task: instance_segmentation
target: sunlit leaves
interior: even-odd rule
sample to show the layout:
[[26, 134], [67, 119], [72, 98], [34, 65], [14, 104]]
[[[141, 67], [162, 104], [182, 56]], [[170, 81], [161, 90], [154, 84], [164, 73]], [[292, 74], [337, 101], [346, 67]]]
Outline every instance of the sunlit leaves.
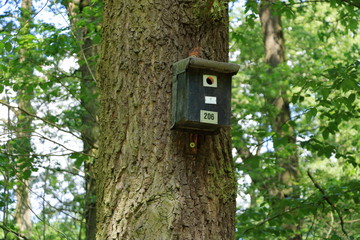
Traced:
[[[1, 193], [0, 200], [7, 208], [1, 208], [2, 214], [12, 214], [13, 209], [8, 207], [14, 202], [14, 190], [24, 182], [31, 179], [34, 188], [32, 197], [42, 204], [43, 214], [34, 228], [38, 232], [43, 231], [48, 223], [47, 218], [67, 222], [66, 211], [72, 211], [70, 215], [79, 216], [84, 198], [81, 184], [74, 184], [74, 175], [79, 176], [78, 183], [82, 181], [81, 177], [84, 158], [79, 157], [76, 163], [77, 171], [71, 171], [73, 159], [67, 159], [68, 152], [62, 150], [68, 148], [70, 152], [73, 147], [67, 147], [69, 139], [64, 140], [58, 130], [62, 128], [69, 133], [78, 131], [81, 121], [75, 112], [79, 112], [79, 104], [76, 100], [80, 93], [79, 74], [75, 74], [75, 68], [68, 72], [62, 69], [63, 60], [80, 52], [79, 45], [69, 31], [69, 27], [58, 28], [53, 24], [36, 21], [35, 17], [26, 22], [26, 27], [20, 28], [20, 7], [11, 0], [8, 4], [12, 9], [0, 17], [1, 32], [0, 43], [0, 53], [1, 57], [0, 70], [0, 88], [1, 100], [5, 103], [16, 107], [0, 112], [1, 142], [5, 146], [0, 146], [0, 169]], [[53, 194], [60, 204], [63, 211], [54, 210], [45, 199]], [[59, 167], [51, 174], [52, 167], [57, 161], [53, 154], [62, 159], [62, 165], [70, 161], [69, 168], [65, 166]], [[59, 232], [50, 233], [48, 230], [41, 238], [59, 239]], [[68, 190], [71, 196], [77, 196], [77, 202], [73, 204], [72, 199], [68, 200], [62, 199]], [[39, 190], [37, 184], [43, 184], [44, 194], [38, 197]], [[9, 227], [14, 218], [8, 217], [8, 221], [3, 223]], [[59, 111], [66, 108], [68, 114], [59, 115]], [[39, 207], [35, 205], [34, 212], [39, 212]], [[64, 177], [63, 181], [57, 181], [59, 176]], [[62, 226], [68, 234], [69, 227]], [[79, 228], [80, 224], [72, 224], [76, 227]], [[31, 109], [29, 101], [35, 109]], [[1, 232], [0, 237], [4, 237]]]
[[[290, 216], [271, 207], [267, 203], [268, 193], [263, 190], [263, 186], [271, 186], [269, 179], [282, 171], [275, 163], [277, 158], [289, 156], [289, 152], [294, 150], [286, 137], [274, 133], [271, 129], [271, 120], [276, 111], [265, 98], [275, 97], [281, 90], [285, 91], [290, 102], [292, 118], [280, 128], [285, 132], [294, 129], [297, 135], [295, 143], [298, 147], [300, 162], [299, 171], [309, 169], [316, 170], [317, 177], [331, 199], [341, 210], [341, 214], [348, 219], [358, 219], [359, 207], [354, 203], [360, 199], [358, 190], [351, 191], [349, 187], [357, 181], [360, 161], [360, 125], [359, 118], [360, 106], [359, 95], [360, 91], [359, 75], [359, 38], [358, 34], [359, 10], [351, 5], [351, 1], [329, 1], [325, 3], [292, 0], [275, 2], [271, 8], [283, 17], [283, 26], [286, 42], [286, 63], [269, 74], [269, 70], [263, 63], [263, 51], [261, 35], [257, 14], [258, 1], [247, 1], [245, 7], [245, 16], [237, 18], [243, 21], [231, 29], [232, 50], [241, 52], [236, 60], [243, 68], [233, 89], [234, 103], [233, 107], [236, 118], [233, 129], [233, 144], [242, 160], [236, 163], [242, 174], [250, 176], [252, 182], [239, 187], [251, 197], [251, 208], [242, 209], [237, 227], [240, 239], [284, 239], [288, 236], [282, 226], [297, 217], [303, 221], [301, 233], [308, 238], [315, 236], [332, 239], [344, 238], [341, 227], [332, 225], [333, 231], [328, 231], [329, 224], [340, 220], [332, 207], [324, 201], [324, 197], [305, 175], [296, 186], [296, 191], [301, 192], [302, 200], [297, 203], [289, 201], [279, 202], [279, 206], [290, 209], [295, 208]], [[356, 230], [360, 225], [344, 223], [351, 239], [357, 237]]]

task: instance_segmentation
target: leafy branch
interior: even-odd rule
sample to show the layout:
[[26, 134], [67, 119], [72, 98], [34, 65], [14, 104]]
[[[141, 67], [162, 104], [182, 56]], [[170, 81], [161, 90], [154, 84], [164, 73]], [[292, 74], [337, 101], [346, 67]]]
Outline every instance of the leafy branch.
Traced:
[[[329, 3], [329, 0], [316, 0], [312, 1], [303, 1], [288, 3], [282, 3], [287, 6], [301, 4], [318, 3]], [[341, 0], [346, 3], [347, 3], [347, 4], [355, 7], [360, 9], [360, 5], [357, 1], [347, 0]]]
[[340, 223], [342, 231], [347, 238], [348, 238], [348, 234], [345, 229], [344, 224], [345, 224], [344, 221], [343, 217], [340, 212], [338, 208], [335, 205], [330, 199], [327, 195], [325, 191], [314, 178], [310, 172], [310, 170], [307, 170], [307, 174], [316, 188], [320, 191], [323, 196], [323, 199], [330, 205], [334, 212], [336, 212], [340, 220]]
[[64, 129], [58, 125], [51, 122], [30, 112], [27, 110], [19, 107], [13, 106], [4, 101], [0, 100], [0, 104], [1, 104], [15, 111], [16, 112], [19, 110], [27, 115], [40, 120], [49, 125], [56, 128], [57, 129], [63, 132], [70, 134], [76, 138], [82, 140], [84, 140], [83, 139], [70, 131]]
[[12, 229], [11, 229], [6, 226], [2, 224], [0, 224], [0, 229], [1, 227], [4, 231], [13, 233], [14, 234], [18, 237], [25, 240], [29, 240], [28, 238], [21, 234], [17, 232]]
[[[29, 19], [23, 24], [24, 25], [20, 27], [17, 32], [16, 35], [19, 35], [22, 29], [26, 26], [32, 21], [34, 20], [39, 13], [43, 11], [48, 4], [49, 2], [49, 0], [46, 1], [46, 2], [39, 11], [38, 11]], [[6, 3], [4, 5], [8, 2], [6, 0]]]
[[[19, 180], [26, 188], [30, 190], [31, 193], [42, 199], [44, 204], [46, 203], [48, 206], [58, 211], [60, 211], [64, 214], [68, 216], [73, 220], [77, 221], [81, 221], [65, 211], [62, 211], [51, 204], [45, 198], [45, 197], [40, 195], [31, 189], [28, 184], [27, 184], [21, 179], [19, 179]], [[37, 214], [35, 212], [31, 207], [32, 206], [27, 205], [27, 203], [25, 203], [27, 206], [37, 219], [44, 223], [44, 225], [46, 225], [50, 227], [52, 229], [60, 234], [68, 240], [69, 238], [65, 233], [56, 227], [52, 226], [51, 224], [46, 222], [45, 219], [42, 218]], [[26, 237], [25, 240], [27, 239]]]
[[[305, 206], [301, 205], [300, 206], [292, 207], [294, 208], [287, 209], [284, 211], [267, 218], [251, 227], [246, 229], [247, 230], [243, 231], [242, 235], [244, 235], [250, 231], [259, 227], [270, 221], [280, 217], [286, 214], [302, 208]], [[312, 204], [311, 202], [310, 204]]]
[[360, 9], [360, 3], [358, 1], [344, 0], [342, 1], [345, 2], [352, 6], [356, 7]]

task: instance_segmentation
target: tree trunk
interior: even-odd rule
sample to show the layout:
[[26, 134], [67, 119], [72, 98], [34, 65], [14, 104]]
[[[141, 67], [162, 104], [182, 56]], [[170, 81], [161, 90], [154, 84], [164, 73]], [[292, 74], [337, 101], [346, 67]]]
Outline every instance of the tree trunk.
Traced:
[[29, 237], [31, 236], [32, 226], [31, 214], [30, 205], [30, 192], [28, 188], [29, 182], [29, 180], [25, 180], [18, 184], [16, 191], [16, 201], [17, 199], [14, 219], [15, 218], [16, 225], [22, 235]]
[[[88, 59], [93, 59], [88, 61], [92, 65], [84, 64], [80, 65], [80, 71], [82, 76], [81, 81], [81, 102], [84, 110], [81, 116], [82, 123], [81, 134], [83, 141], [83, 148], [84, 153], [95, 157], [97, 154], [98, 134], [99, 136], [97, 119], [98, 111], [97, 89], [95, 81], [92, 74], [94, 71], [94, 58], [97, 54], [97, 50], [93, 45], [91, 40], [82, 35], [84, 43], [81, 48], [84, 49], [84, 57]], [[96, 236], [96, 199], [95, 182], [96, 180], [94, 172], [94, 164], [95, 158], [92, 158], [84, 162], [86, 199], [85, 204], [86, 234], [86, 240], [95, 240]]]
[[[99, 135], [97, 119], [98, 113], [98, 103], [97, 94], [98, 90], [96, 84], [93, 74], [95, 70], [95, 64], [98, 52], [97, 48], [92, 41], [87, 35], [89, 31], [85, 26], [81, 30], [81, 35], [80, 37], [83, 43], [81, 47], [83, 52], [82, 61], [85, 57], [87, 61], [80, 65], [81, 79], [81, 102], [84, 109], [81, 116], [82, 124], [81, 134], [83, 141], [83, 148], [84, 153], [94, 156], [98, 155], [97, 154], [98, 135]], [[94, 163], [95, 159], [92, 158], [84, 162], [85, 178], [86, 201], [85, 204], [86, 234], [86, 240], [95, 240], [96, 236], [96, 199], [95, 182], [96, 180], [94, 172]]]
[[191, 134], [170, 130], [171, 81], [172, 77], [171, 65], [178, 60], [186, 58], [191, 50], [197, 49], [203, 58], [220, 61], [228, 61], [228, 24], [227, 7], [225, 0], [220, 7], [198, 0], [163, 1], [151, 0], [120, 0], [104, 2], [103, 39], [98, 72], [100, 95], [100, 127], [99, 158], [97, 164], [97, 239], [207, 239], [234, 239], [236, 184], [233, 162], [231, 154], [231, 139], [229, 129], [223, 129], [218, 136], [198, 135], [197, 153], [192, 153], [189, 146]]
[[[294, 183], [298, 181], [299, 177], [299, 168], [297, 148], [295, 142], [296, 137], [294, 129], [290, 124], [287, 129], [283, 127], [291, 120], [291, 117], [289, 103], [286, 97], [286, 93], [287, 89], [283, 88], [279, 88], [277, 97], [268, 97], [268, 101], [274, 106], [276, 112], [272, 124], [272, 128], [275, 133], [277, 138], [282, 138], [286, 139], [286, 145], [275, 146], [275, 152], [277, 159], [277, 165], [285, 170], [277, 175], [273, 186], [268, 186], [268, 188], [270, 195], [274, 196], [274, 202], [276, 202], [276, 198], [293, 197], [298, 197], [298, 193], [293, 189]], [[271, 66], [270, 72], [280, 64], [285, 61], [285, 40], [283, 34], [280, 14], [275, 16], [270, 5], [278, 0], [262, 0], [260, 7], [260, 18], [262, 26], [265, 51], [265, 62]], [[298, 229], [299, 226], [291, 225], [287, 225], [284, 227], [294, 230]], [[301, 239], [301, 236], [297, 235], [290, 239]], [[283, 86], [286, 84], [279, 84]]]
[[[24, 236], [29, 237], [31, 236], [32, 226], [30, 199], [30, 191], [29, 187], [30, 181], [29, 179], [24, 179], [21, 173], [27, 170], [31, 164], [30, 156], [32, 152], [31, 141], [32, 125], [32, 118], [21, 111], [16, 113], [17, 120], [16, 137], [16, 142], [15, 151], [20, 155], [16, 160], [18, 166], [19, 172], [17, 176], [19, 180], [16, 191], [16, 202], [15, 215], [14, 217], [16, 225]], [[22, 0], [21, 7], [21, 16], [20, 20], [21, 34], [29, 34], [30, 31], [29, 24], [31, 17], [32, 0]], [[27, 93], [23, 90], [18, 90], [17, 94], [18, 104], [19, 108], [28, 110], [33, 112], [31, 104], [32, 94]], [[20, 64], [24, 63], [26, 59], [25, 55], [26, 51], [25, 49], [20, 49]], [[26, 75], [22, 78], [26, 79]]]
[[[81, 134], [83, 141], [83, 152], [88, 155], [96, 156], [97, 154], [98, 135], [99, 135], [97, 119], [98, 111], [98, 91], [94, 75], [95, 69], [95, 65], [98, 53], [98, 48], [89, 36], [90, 31], [87, 26], [78, 27], [77, 24], [80, 19], [90, 22], [99, 22], [95, 15], [92, 19], [86, 18], [83, 14], [84, 7], [90, 7], [90, 1], [86, 0], [77, 0], [68, 3], [67, 7], [69, 15], [71, 19], [72, 29], [77, 38], [78, 42], [80, 42], [80, 52], [78, 55], [80, 66], [79, 70], [81, 74], [81, 103], [83, 110], [81, 114], [81, 119], [82, 123]], [[96, 199], [94, 166], [95, 159], [93, 158], [84, 163], [86, 199], [85, 200], [84, 217], [86, 221], [86, 240], [95, 240], [96, 232]]]

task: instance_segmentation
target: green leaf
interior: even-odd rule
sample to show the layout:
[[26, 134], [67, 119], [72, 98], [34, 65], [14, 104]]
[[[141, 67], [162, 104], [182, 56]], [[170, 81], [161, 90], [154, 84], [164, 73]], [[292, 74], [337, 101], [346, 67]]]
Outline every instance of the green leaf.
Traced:
[[[48, 122], [56, 123], [60, 120], [55, 116], [49, 114], [46, 116], [46, 120], [50, 121]], [[77, 157], [72, 157], [75, 158]]]
[[254, 18], [253, 18], [249, 16], [249, 17], [246, 18], [246, 20], [247, 24], [251, 27], [249, 28], [254, 28], [255, 24]]
[[325, 128], [322, 133], [322, 135], [325, 141], [326, 140], [327, 140], [329, 136], [329, 132], [328, 128]]
[[295, 127], [297, 126], [296, 122], [294, 120], [290, 120], [288, 123], [290, 126]]
[[76, 159], [80, 157], [81, 155], [81, 153], [75, 152], [77, 153], [72, 153], [70, 156], [71, 159]]
[[295, 94], [292, 96], [291, 103], [296, 104], [299, 99], [300, 96], [297, 94]]
[[288, 142], [288, 138], [286, 137], [274, 137], [273, 139], [274, 147], [276, 148], [286, 145]]
[[358, 88], [358, 86], [356, 82], [352, 79], [346, 79], [342, 82], [341, 87], [344, 90], [342, 91], [354, 90]]
[[335, 147], [330, 145], [329, 145], [325, 147], [324, 148], [324, 153], [327, 158], [330, 158], [331, 157], [333, 152], [335, 151]]
[[10, 42], [6, 42], [5, 45], [5, 47], [6, 51], [11, 52], [12, 48], [12, 44]]
[[302, 141], [301, 143], [300, 141], [300, 145], [303, 149], [304, 148], [309, 144], [309, 141]]
[[38, 65], [36, 65], [34, 66], [37, 71], [42, 72], [42, 67]]
[[330, 0], [330, 6], [333, 8], [337, 7], [336, 6], [336, 2], [337, 4], [336, 0]]
[[330, 240], [341, 240], [342, 238], [335, 234], [331, 236]]
[[358, 165], [355, 158], [351, 156], [347, 156], [347, 162], [353, 165], [353, 167], [357, 167]]
[[327, 99], [331, 91], [331, 89], [329, 88], [323, 88], [319, 90], [319, 93], [322, 95], [323, 99]]
[[308, 120], [310, 120], [314, 118], [317, 114], [317, 109], [315, 108], [310, 108], [307, 113], [306, 116]]
[[41, 82], [43, 83], [39, 83], [40, 88], [44, 91], [46, 91], [48, 88], [48, 84], [45, 82]]
[[29, 179], [31, 175], [31, 170], [27, 169], [23, 172], [23, 175], [24, 179]]
[[288, 132], [289, 130], [289, 125], [286, 123], [281, 127], [284, 132]]
[[84, 162], [84, 158], [82, 157], [78, 157], [80, 158], [77, 158], [75, 162], [74, 163], [74, 164], [76, 168], [80, 168], [83, 162]]
[[335, 134], [335, 132], [339, 131], [338, 126], [338, 124], [334, 121], [335, 122], [330, 122], [327, 129], [328, 129], [328, 130], [331, 134]]
[[251, 168], [251, 169], [255, 169], [259, 168], [260, 164], [260, 160], [261, 160], [259, 156], [254, 156], [250, 158], [245, 161], [244, 163], [247, 165], [249, 164]]
[[305, 99], [305, 97], [304, 96], [300, 96], [299, 99], [299, 101], [300, 103], [304, 101]]
[[20, 88], [21, 87], [17, 84], [14, 84], [13, 87], [13, 91], [15, 91], [15, 92], [19, 90]]
[[355, 101], [356, 97], [357, 96], [353, 93], [351, 94], [349, 94], [351, 95], [347, 98], [349, 103], [353, 103]]
[[0, 84], [0, 95], [4, 90], [4, 85]]
[[355, 31], [357, 28], [358, 30], [358, 21], [354, 19], [348, 19], [348, 25], [347, 25], [350, 30]]

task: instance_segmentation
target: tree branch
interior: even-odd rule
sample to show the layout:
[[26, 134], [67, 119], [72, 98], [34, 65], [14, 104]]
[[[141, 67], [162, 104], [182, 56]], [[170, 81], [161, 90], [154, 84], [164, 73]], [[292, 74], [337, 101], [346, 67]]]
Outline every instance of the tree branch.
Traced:
[[[286, 6], [302, 4], [317, 3], [329, 3], [329, 0], [314, 0], [312, 1], [302, 1], [290, 3], [284, 3]], [[349, 0], [341, 0], [344, 2], [349, 5], [353, 6], [360, 9], [360, 4], [355, 1]]]
[[34, 114], [30, 112], [25, 109], [13, 106], [5, 102], [0, 100], [0, 104], [1, 104], [13, 110], [17, 109], [21, 111], [30, 116], [40, 120], [49, 125], [54, 127], [63, 132], [68, 133], [77, 138], [83, 141], [83, 139], [70, 131], [66, 130], [55, 124], [45, 119]]
[[344, 227], [344, 220], [339, 210], [330, 200], [325, 191], [316, 181], [312, 175], [311, 176], [310, 170], [307, 170], [307, 173], [309, 177], [313, 183], [316, 188], [320, 191], [323, 196], [323, 199], [330, 205], [334, 212], [336, 212], [340, 220], [340, 223], [342, 231], [347, 238], [348, 238], [348, 235]]
[[329, 227], [330, 227], [328, 232], [326, 236], [326, 240], [327, 239], [329, 238], [331, 233], [333, 230], [333, 225], [334, 221], [333, 212], [329, 212], [331, 213], [331, 223]]
[[345, 2], [350, 5], [356, 7], [360, 9], [360, 3], [355, 1], [347, 0], [343, 0], [343, 2]]
[[18, 237], [25, 240], [30, 240], [21, 234], [9, 228], [4, 225], [0, 224], [0, 228], [1, 228], [6, 231], [9, 232], [13, 233], [14, 234]]
[[299, 206], [289, 209], [286, 210], [282, 212], [267, 218], [251, 227], [250, 227], [244, 231], [243, 231], [242, 235], [243, 235], [252, 230], [260, 226], [261, 226], [266, 223], [283, 215], [290, 212], [294, 211], [303, 207], [304, 206]]

